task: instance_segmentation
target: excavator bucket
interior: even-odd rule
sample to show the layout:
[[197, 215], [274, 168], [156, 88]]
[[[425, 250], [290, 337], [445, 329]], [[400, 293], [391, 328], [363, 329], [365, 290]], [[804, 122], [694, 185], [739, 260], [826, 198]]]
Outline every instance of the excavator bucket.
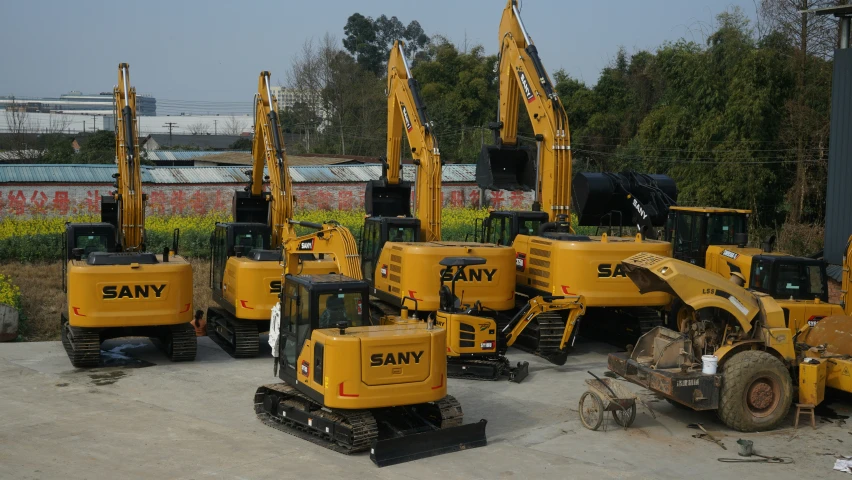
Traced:
[[370, 458], [379, 467], [397, 464], [415, 460], [487, 445], [485, 430], [487, 421], [483, 419], [478, 422], [459, 426], [432, 430], [414, 434], [374, 441], [371, 448]]
[[529, 191], [534, 189], [536, 185], [536, 169], [533, 152], [530, 148], [522, 146], [503, 146], [483, 145], [476, 167], [476, 180], [479, 188], [494, 190], [516, 190]]
[[676, 201], [677, 189], [675, 181], [668, 176], [655, 174], [649, 175], [632, 172], [614, 173], [602, 173], [580, 172], [574, 176], [572, 183], [574, 210], [578, 216], [578, 224], [584, 226], [602, 226], [607, 225], [620, 226], [637, 225], [635, 215], [646, 215], [654, 226], [664, 226], [668, 212], [668, 207]]
[[388, 184], [381, 180], [367, 182], [365, 200], [365, 210], [368, 215], [374, 217], [395, 217], [400, 216], [407, 217], [411, 217], [411, 186], [410, 182], [401, 182], [395, 185]]
[[252, 196], [250, 191], [236, 191], [233, 200], [232, 211], [234, 222], [243, 223], [268, 223], [269, 219], [269, 204], [268, 193], [262, 196]]

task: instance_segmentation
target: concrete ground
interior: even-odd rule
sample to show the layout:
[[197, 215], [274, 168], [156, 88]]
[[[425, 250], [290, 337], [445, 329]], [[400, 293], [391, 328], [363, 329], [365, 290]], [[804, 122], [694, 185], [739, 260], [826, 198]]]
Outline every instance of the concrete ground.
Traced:
[[[725, 429], [712, 413], [697, 413], [677, 408], [644, 392], [641, 397], [655, 411], [656, 419], [642, 406], [632, 428], [623, 430], [608, 419], [606, 430], [590, 431], [581, 425], [576, 408], [590, 370], [602, 376], [610, 346], [583, 342], [563, 367], [556, 367], [525, 353], [509, 350], [511, 360], [529, 360], [531, 374], [522, 384], [450, 380], [449, 389], [461, 402], [468, 422], [486, 418], [489, 446], [378, 469], [366, 455], [343, 456], [265, 426], [254, 417], [252, 401], [256, 386], [274, 381], [271, 355], [235, 361], [207, 338], [200, 338], [197, 362], [173, 364], [146, 339], [120, 339], [104, 343], [102, 355], [110, 366], [88, 371], [72, 368], [59, 342], [0, 344], [0, 478], [29, 479], [52, 478], [176, 478], [183, 479], [226, 478], [409, 478], [413, 479], [502, 478], [820, 478], [846, 476], [832, 470], [835, 455], [852, 455], [852, 433], [842, 420], [818, 419], [817, 429], [787, 427], [768, 433], [742, 434]], [[719, 463], [718, 457], [736, 457], [738, 438], [753, 439], [756, 453], [794, 457], [793, 465]], [[727, 445], [727, 451], [708, 441], [696, 439], [686, 424], [700, 422]], [[835, 403], [830, 406], [839, 414], [849, 415], [851, 404]]]

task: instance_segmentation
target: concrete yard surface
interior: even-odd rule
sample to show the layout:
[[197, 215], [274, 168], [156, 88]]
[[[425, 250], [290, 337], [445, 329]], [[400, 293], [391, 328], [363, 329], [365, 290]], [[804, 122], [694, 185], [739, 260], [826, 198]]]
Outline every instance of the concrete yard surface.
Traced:
[[[832, 469], [836, 455], [852, 455], [852, 432], [841, 417], [852, 411], [849, 402], [833, 402], [834, 419], [817, 416], [817, 429], [807, 426], [792, 430], [793, 414], [782, 430], [744, 435], [724, 428], [712, 413], [697, 413], [673, 406], [631, 385], [654, 411], [656, 419], [641, 405], [633, 427], [622, 430], [609, 417], [599, 432], [582, 427], [577, 410], [579, 398], [586, 389], [587, 369], [601, 376], [606, 369], [606, 354], [615, 349], [600, 343], [581, 343], [564, 366], [558, 367], [516, 350], [508, 351], [511, 361], [530, 361], [530, 376], [521, 384], [450, 379], [449, 390], [462, 403], [467, 423], [487, 419], [488, 446], [383, 468], [374, 467], [366, 453], [347, 457], [260, 424], [253, 411], [253, 394], [259, 385], [276, 381], [268, 348], [259, 358], [234, 360], [207, 338], [200, 338], [197, 361], [173, 364], [146, 339], [114, 339], [102, 345], [105, 367], [89, 370], [73, 369], [59, 342], [0, 344], [0, 478], [19, 479], [63, 478], [74, 479], [193, 479], [370, 478], [435, 480], [485, 478], [740, 478], [759, 479], [843, 477]], [[736, 458], [738, 438], [753, 440], [756, 454], [793, 457], [794, 464], [720, 463], [718, 457]], [[711, 442], [691, 437], [699, 431], [686, 428], [689, 423], [701, 423], [725, 444], [727, 452]]]

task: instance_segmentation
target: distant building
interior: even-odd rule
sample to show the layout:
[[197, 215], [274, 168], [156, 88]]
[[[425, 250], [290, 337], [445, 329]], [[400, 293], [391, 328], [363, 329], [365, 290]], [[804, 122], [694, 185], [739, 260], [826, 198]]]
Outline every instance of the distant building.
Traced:
[[147, 151], [153, 151], [162, 149], [166, 149], [178, 146], [184, 148], [189, 147], [201, 150], [228, 150], [232, 144], [242, 137], [238, 136], [226, 135], [172, 135], [166, 134], [151, 134], [146, 136], [140, 140], [140, 148]]
[[279, 86], [270, 87], [273, 95], [275, 95], [278, 102], [278, 108], [282, 110], [292, 109], [298, 103], [302, 103], [309, 106], [317, 117], [324, 123], [326, 119], [325, 112], [322, 107], [320, 91], [308, 91]]
[[[56, 98], [40, 98], [5, 96], [0, 96], [0, 110], [15, 108], [32, 113], [61, 113], [112, 114], [114, 107], [113, 92], [104, 92], [97, 94], [85, 95], [78, 91], [73, 91]], [[156, 116], [156, 100], [153, 96], [143, 95], [137, 95], [136, 106], [138, 116]]]

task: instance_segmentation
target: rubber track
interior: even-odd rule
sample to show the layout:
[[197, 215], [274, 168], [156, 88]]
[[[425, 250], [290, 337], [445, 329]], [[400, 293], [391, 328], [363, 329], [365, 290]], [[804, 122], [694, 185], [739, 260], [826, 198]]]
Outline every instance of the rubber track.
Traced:
[[636, 316], [640, 329], [640, 335], [644, 334], [658, 326], [663, 326], [663, 319], [659, 311], [651, 308], [636, 308]]
[[174, 362], [187, 361], [194, 361], [197, 351], [197, 340], [194, 327], [188, 323], [183, 323], [164, 327], [169, 329], [168, 334], [168, 338], [164, 339], [163, 343], [166, 349], [167, 356]]
[[495, 373], [493, 376], [485, 377], [473, 374], [460, 374], [450, 373], [449, 368], [446, 375], [450, 378], [456, 378], [468, 380], [489, 381], [494, 381], [499, 379], [509, 367], [508, 359], [502, 357], [499, 359], [481, 360], [477, 359], [468, 359], [466, 358], [462, 360], [454, 358], [448, 357], [448, 364], [454, 363], [462, 365], [485, 365], [490, 366], [494, 369]]
[[[73, 366], [77, 368], [89, 368], [98, 367], [100, 363], [100, 338], [99, 329], [95, 329], [69, 326], [63, 320], [61, 331], [62, 342], [66, 352]], [[66, 328], [70, 329], [71, 333], [71, 338], [68, 337]]]
[[558, 352], [564, 332], [566, 324], [566, 320], [557, 312], [539, 314], [523, 331], [519, 336], [515, 346], [523, 350], [545, 358]]
[[453, 395], [447, 395], [446, 397], [434, 403], [439, 409], [441, 417], [441, 429], [461, 426], [463, 423], [463, 411], [460, 403]]
[[[283, 383], [263, 385], [255, 394], [254, 405], [256, 415], [265, 425], [340, 453], [351, 454], [369, 450], [371, 443], [378, 437], [378, 429], [374, 416], [367, 410], [327, 410], [299, 393], [295, 388]], [[325, 433], [295, 422], [288, 419], [276, 416], [264, 410], [264, 399], [268, 392], [263, 392], [263, 388], [283, 395], [282, 402], [306, 411], [308, 406], [313, 407], [310, 414], [324, 418], [344, 425], [352, 431], [353, 440], [350, 445], [342, 445]]]
[[[211, 316], [209, 313], [212, 309], [208, 310], [208, 336], [224, 350], [230, 355], [235, 358], [247, 358], [256, 357], [259, 352], [259, 334], [258, 321], [250, 320], [241, 320], [233, 318], [223, 311], [215, 316]], [[216, 328], [218, 323], [222, 323], [224, 328], [233, 332], [236, 338], [236, 345], [233, 344], [229, 338], [225, 338]]]

